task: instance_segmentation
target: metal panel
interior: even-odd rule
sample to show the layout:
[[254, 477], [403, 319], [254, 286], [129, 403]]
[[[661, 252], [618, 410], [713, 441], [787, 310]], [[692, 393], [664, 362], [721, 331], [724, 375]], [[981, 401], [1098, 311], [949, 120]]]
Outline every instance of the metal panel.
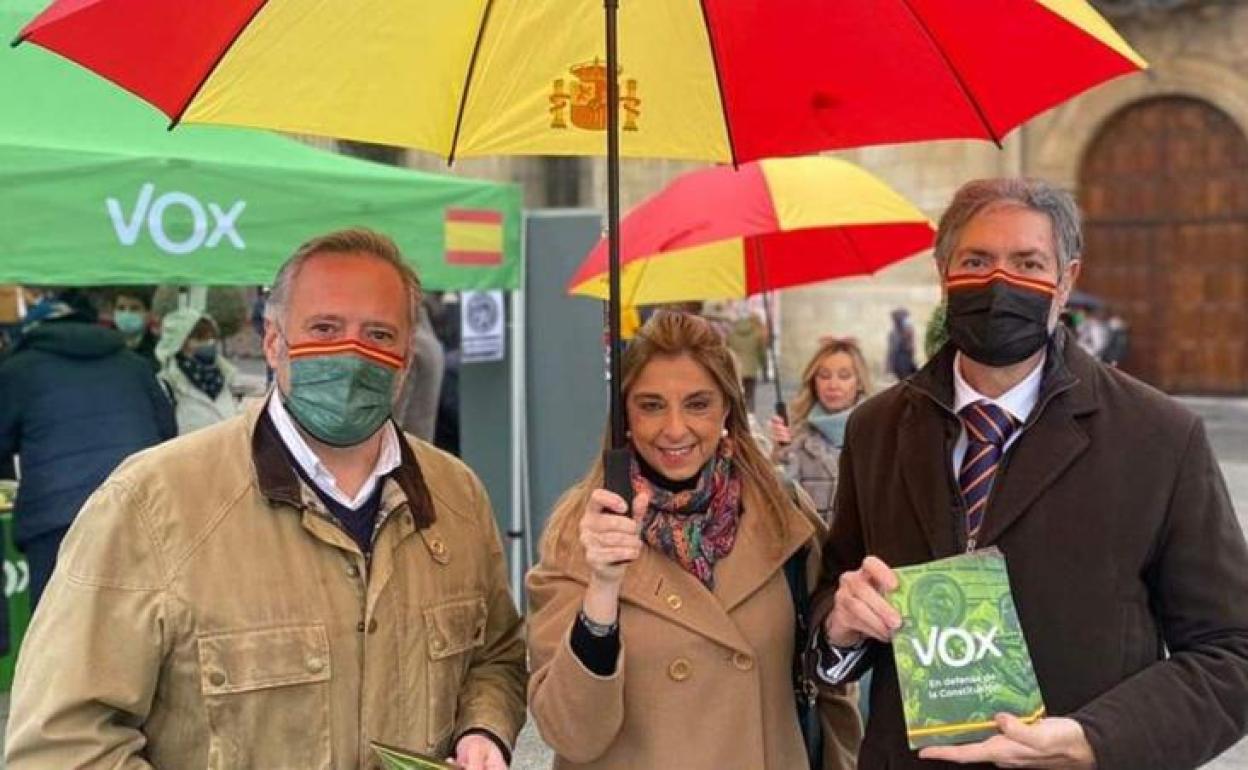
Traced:
[[535, 545], [557, 499], [584, 474], [601, 447], [602, 432], [606, 423], [607, 395], [605, 379], [602, 303], [568, 295], [564, 286], [601, 234], [601, 213], [590, 210], [549, 210], [528, 214], [525, 250], [527, 270], [527, 395], [530, 534]]

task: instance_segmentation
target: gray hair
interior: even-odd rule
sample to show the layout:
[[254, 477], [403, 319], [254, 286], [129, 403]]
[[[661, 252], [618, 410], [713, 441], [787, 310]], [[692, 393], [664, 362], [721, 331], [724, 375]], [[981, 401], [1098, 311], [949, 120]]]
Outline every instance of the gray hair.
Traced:
[[320, 254], [360, 253], [374, 257], [394, 267], [404, 284], [408, 298], [408, 313], [410, 334], [409, 345], [414, 341], [419, 320], [423, 289], [420, 280], [410, 265], [406, 262], [394, 241], [385, 235], [365, 228], [351, 228], [336, 231], [311, 239], [300, 246], [279, 268], [264, 310], [264, 319], [278, 326], [285, 319], [293, 283], [305, 263], [311, 258]]
[[1070, 263], [1081, 259], [1083, 244], [1080, 213], [1077, 205], [1070, 193], [1043, 180], [1022, 178], [997, 178], [971, 181], [961, 187], [940, 219], [933, 255], [942, 276], [946, 273], [950, 259], [965, 227], [976, 215], [987, 209], [1003, 205], [1016, 205], [1047, 215], [1051, 223], [1059, 271], [1064, 271]]

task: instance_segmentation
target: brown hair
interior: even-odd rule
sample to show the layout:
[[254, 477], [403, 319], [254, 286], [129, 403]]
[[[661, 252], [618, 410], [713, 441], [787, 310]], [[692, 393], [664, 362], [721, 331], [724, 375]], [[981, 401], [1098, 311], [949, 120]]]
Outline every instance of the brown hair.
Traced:
[[795, 429], [805, 422], [818, 399], [816, 382], [816, 378], [820, 365], [828, 356], [840, 353], [848, 354], [852, 361], [859, 387], [859, 398], [870, 391], [871, 386], [869, 373], [863, 353], [854, 340], [833, 338], [823, 341], [805, 367], [801, 376], [801, 385], [789, 408], [790, 423]]
[[[641, 328], [622, 357], [621, 408], [626, 407], [629, 392], [644, 367], [656, 358], [689, 356], [711, 376], [728, 405], [726, 427], [735, 449], [734, 460], [746, 490], [756, 490], [768, 511], [759, 513], [771, 519], [778, 544], [786, 539], [789, 531], [789, 510], [795, 507], [772, 466], [752, 438], [742, 388], [733, 356], [718, 331], [704, 318], [684, 312], [665, 310], [657, 313]], [[552, 554], [563, 530], [577, 523], [592, 491], [603, 486], [604, 474], [602, 458], [597, 456], [582, 479], [564, 494], [557, 503], [543, 536], [542, 552]], [[610, 440], [609, 429], [604, 433], [603, 446], [607, 449]]]

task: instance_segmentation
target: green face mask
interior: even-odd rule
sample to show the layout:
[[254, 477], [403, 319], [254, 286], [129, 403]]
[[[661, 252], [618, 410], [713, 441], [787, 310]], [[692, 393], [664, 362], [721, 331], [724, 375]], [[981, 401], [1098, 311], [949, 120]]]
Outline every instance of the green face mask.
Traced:
[[396, 376], [403, 365], [403, 359], [391, 353], [367, 346], [355, 341], [328, 343], [302, 343], [289, 348], [289, 393], [283, 395], [284, 405], [298, 425], [321, 442], [336, 447], [347, 447], [360, 444], [374, 434], [390, 416]]

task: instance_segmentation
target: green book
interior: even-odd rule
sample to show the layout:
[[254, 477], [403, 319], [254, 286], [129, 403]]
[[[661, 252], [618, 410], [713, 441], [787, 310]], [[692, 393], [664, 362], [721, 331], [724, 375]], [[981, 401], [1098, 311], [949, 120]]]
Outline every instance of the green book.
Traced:
[[1029, 723], [1044, 717], [1045, 709], [1009, 584], [1004, 554], [994, 547], [955, 557], [895, 569], [901, 587], [887, 598], [903, 617], [903, 625], [894, 638], [893, 646], [910, 748], [981, 741], [997, 733], [994, 715], [1008, 712]]
[[410, 751], [372, 742], [371, 747], [381, 760], [384, 770], [454, 770], [454, 765], [436, 758]]

